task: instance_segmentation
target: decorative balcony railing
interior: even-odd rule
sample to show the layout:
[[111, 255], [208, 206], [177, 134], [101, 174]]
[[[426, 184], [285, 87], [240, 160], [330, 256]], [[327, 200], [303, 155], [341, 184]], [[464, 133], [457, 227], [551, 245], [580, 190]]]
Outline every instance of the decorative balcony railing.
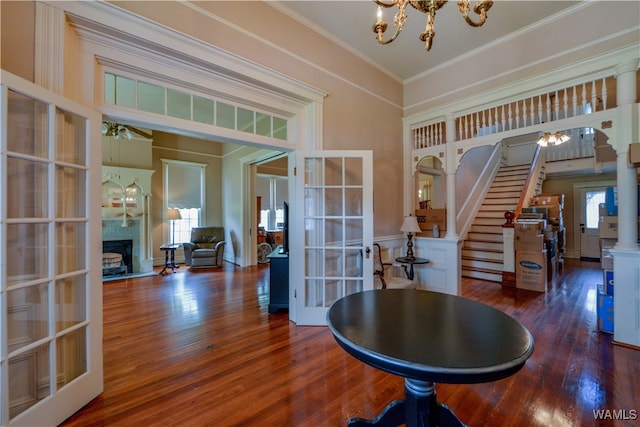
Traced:
[[[582, 82], [570, 86], [513, 100], [490, 107], [455, 116], [456, 136], [457, 141], [466, 140], [513, 130], [521, 129], [540, 124], [589, 114], [610, 109], [615, 107], [615, 99], [608, 97], [608, 90], [615, 87], [615, 76], [610, 76]], [[446, 143], [446, 124], [443, 120], [412, 129], [413, 149], [419, 149], [441, 145]]]

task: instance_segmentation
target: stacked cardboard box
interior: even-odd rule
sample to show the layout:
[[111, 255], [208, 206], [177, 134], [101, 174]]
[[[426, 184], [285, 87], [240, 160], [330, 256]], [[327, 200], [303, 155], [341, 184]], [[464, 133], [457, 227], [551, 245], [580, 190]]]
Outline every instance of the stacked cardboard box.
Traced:
[[542, 219], [523, 219], [514, 223], [514, 247], [516, 255], [516, 288], [531, 290], [541, 292], [546, 292], [547, 284], [547, 251], [545, 250], [544, 235], [544, 231], [546, 227], [546, 220]]
[[564, 210], [565, 198], [564, 194], [544, 194], [532, 197], [530, 201], [530, 208], [522, 210], [524, 212], [535, 211], [546, 212], [545, 218], [548, 222], [548, 228], [546, 231], [547, 249], [551, 252], [549, 254], [555, 267], [556, 264], [562, 264], [565, 251], [565, 238], [566, 230], [564, 226]]
[[421, 232], [416, 235], [420, 237], [434, 237], [434, 227], [437, 227], [439, 233], [439, 237], [444, 237], [446, 230], [446, 209], [416, 209], [415, 213]]

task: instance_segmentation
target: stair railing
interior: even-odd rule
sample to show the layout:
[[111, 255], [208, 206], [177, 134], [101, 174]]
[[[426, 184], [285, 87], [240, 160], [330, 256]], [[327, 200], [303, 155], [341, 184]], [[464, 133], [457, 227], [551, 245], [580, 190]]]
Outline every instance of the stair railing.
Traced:
[[528, 207], [531, 197], [536, 196], [537, 186], [545, 160], [543, 149], [540, 145], [536, 144], [536, 148], [533, 157], [530, 169], [526, 179], [513, 217], [517, 220], [522, 211], [523, 208]]

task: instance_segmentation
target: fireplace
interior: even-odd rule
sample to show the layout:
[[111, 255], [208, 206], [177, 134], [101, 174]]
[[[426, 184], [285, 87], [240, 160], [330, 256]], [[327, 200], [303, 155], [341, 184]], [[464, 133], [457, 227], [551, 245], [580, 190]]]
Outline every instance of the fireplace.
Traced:
[[109, 253], [122, 254], [122, 263], [124, 268], [118, 268], [118, 266], [103, 267], [103, 275], [122, 274], [133, 273], [133, 240], [129, 239], [130, 240], [117, 240], [103, 241], [103, 254]]

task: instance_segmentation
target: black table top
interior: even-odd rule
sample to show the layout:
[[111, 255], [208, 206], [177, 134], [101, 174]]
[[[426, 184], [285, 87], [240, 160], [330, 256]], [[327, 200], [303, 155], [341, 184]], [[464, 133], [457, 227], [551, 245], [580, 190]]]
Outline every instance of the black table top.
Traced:
[[516, 320], [501, 311], [487, 305], [460, 297], [422, 290], [408, 289], [386, 289], [354, 293], [336, 301], [327, 312], [327, 323], [337, 341], [349, 354], [370, 365], [385, 371], [409, 378], [440, 383], [475, 383], [492, 381], [504, 378], [518, 371], [533, 352], [534, 340], [528, 330]]
[[414, 258], [404, 257], [398, 257], [394, 260], [397, 262], [409, 264], [425, 264], [430, 262], [428, 259], [415, 257]]

